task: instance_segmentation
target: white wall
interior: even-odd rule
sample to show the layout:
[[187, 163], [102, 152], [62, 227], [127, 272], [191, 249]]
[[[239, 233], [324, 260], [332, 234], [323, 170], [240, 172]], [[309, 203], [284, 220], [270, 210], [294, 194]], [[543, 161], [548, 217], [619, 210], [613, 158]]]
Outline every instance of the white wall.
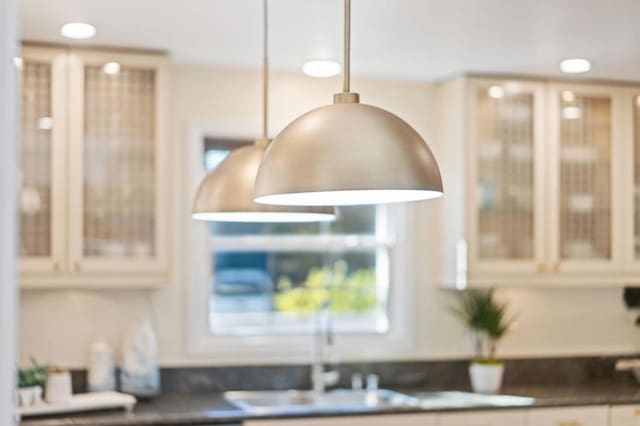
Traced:
[[[21, 361], [25, 361], [29, 355], [68, 366], [84, 366], [87, 348], [92, 339], [103, 337], [117, 345], [127, 325], [137, 317], [151, 317], [158, 334], [162, 365], [184, 365], [228, 363], [214, 357], [192, 357], [185, 352], [185, 292], [183, 242], [191, 201], [186, 194], [184, 159], [190, 128], [216, 129], [219, 136], [236, 135], [256, 137], [260, 128], [260, 80], [257, 72], [186, 66], [176, 66], [173, 75], [173, 128], [177, 171], [175, 214], [179, 225], [174, 236], [176, 277], [167, 287], [154, 291], [81, 292], [77, 291], [31, 291], [22, 293], [21, 310]], [[580, 290], [511, 290], [502, 292], [501, 296], [508, 299], [519, 314], [518, 331], [504, 341], [502, 354], [510, 356], [588, 354], [635, 352], [640, 346], [632, 319], [624, 313], [620, 289]], [[429, 359], [467, 356], [469, 347], [464, 331], [450, 316], [446, 308], [453, 300], [451, 294], [432, 285], [441, 275], [440, 227], [444, 214], [440, 201], [433, 201], [411, 207], [411, 242], [413, 256], [406, 261], [417, 288], [419, 342], [415, 351], [406, 354], [406, 359]], [[447, 142], [438, 140], [439, 128], [438, 108], [440, 92], [435, 84], [355, 80], [352, 87], [362, 94], [362, 101], [387, 108], [407, 120], [428, 140], [437, 156]], [[307, 110], [330, 102], [332, 94], [341, 86], [337, 79], [320, 80], [292, 74], [276, 74], [272, 76], [271, 129], [273, 135], [288, 122]]]
[[16, 30], [17, 10], [15, 0], [2, 0], [0, 4], [0, 91], [2, 95], [0, 99], [0, 198], [2, 202], [0, 213], [0, 425], [11, 425], [16, 423], [14, 396], [16, 339], [16, 305], [17, 301], [16, 278], [16, 169], [17, 158], [15, 138], [16, 124], [16, 74], [13, 61], [16, 54], [17, 40]]

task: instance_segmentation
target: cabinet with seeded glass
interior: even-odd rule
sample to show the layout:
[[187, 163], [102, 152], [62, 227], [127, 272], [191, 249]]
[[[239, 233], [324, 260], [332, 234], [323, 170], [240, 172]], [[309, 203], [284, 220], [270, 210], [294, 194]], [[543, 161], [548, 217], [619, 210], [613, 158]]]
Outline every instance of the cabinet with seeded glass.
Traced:
[[626, 214], [623, 193], [631, 183], [624, 177], [625, 162], [632, 154], [627, 126], [630, 110], [624, 107], [624, 89], [606, 86], [557, 83], [549, 85], [549, 122], [550, 134], [548, 148], [549, 201], [548, 236], [548, 260], [551, 270], [567, 280], [578, 275], [590, 282], [606, 281], [611, 275], [623, 276], [625, 267], [624, 218]]
[[64, 265], [65, 253], [64, 236], [65, 222], [65, 179], [64, 172], [66, 168], [66, 114], [65, 103], [66, 79], [66, 55], [64, 50], [31, 48], [24, 51], [20, 59], [16, 59], [16, 66], [20, 79], [20, 89], [18, 127], [20, 132], [19, 197], [19, 217], [21, 226], [19, 237], [20, 270], [22, 274], [49, 274], [60, 272]]
[[591, 285], [600, 286], [640, 284], [640, 110], [639, 91], [631, 86], [623, 86], [506, 79], [464, 78], [443, 84], [443, 137], [446, 141], [442, 163], [446, 192], [443, 202], [447, 217], [443, 246], [445, 253], [445, 285], [451, 287], [484, 286]]
[[538, 83], [509, 81], [473, 80], [468, 82], [469, 122], [469, 178], [468, 199], [471, 204], [469, 211], [468, 258], [473, 267], [473, 273], [481, 277], [498, 272], [505, 275], [515, 274], [519, 275], [538, 273], [544, 266], [544, 237], [543, 226], [545, 202], [543, 193], [544, 187], [544, 172], [539, 166], [543, 161], [544, 127], [544, 86]]
[[[54, 144], [50, 145], [51, 157], [60, 159], [51, 180], [51, 195], [60, 194], [52, 203], [57, 209], [52, 219], [57, 221], [48, 234], [40, 228], [33, 227], [23, 219], [22, 245], [34, 244], [27, 237], [52, 240], [52, 268], [37, 269], [31, 257], [23, 256], [22, 284], [26, 287], [147, 287], [163, 283], [168, 277], [167, 253], [169, 232], [168, 212], [169, 208], [170, 170], [167, 166], [166, 98], [167, 92], [166, 57], [159, 55], [68, 49], [59, 53], [59, 78], [53, 80], [51, 92], [57, 94], [53, 105], [58, 105], [63, 115], [57, 116], [52, 112]], [[26, 176], [42, 170], [33, 155], [24, 158], [22, 168]], [[23, 152], [39, 140], [35, 131], [23, 131], [22, 146]], [[30, 68], [30, 49], [25, 47], [23, 73]], [[29, 207], [29, 193], [22, 184], [23, 210]], [[23, 94], [25, 85], [32, 84], [23, 77]], [[45, 93], [37, 93], [43, 97], [51, 97]]]

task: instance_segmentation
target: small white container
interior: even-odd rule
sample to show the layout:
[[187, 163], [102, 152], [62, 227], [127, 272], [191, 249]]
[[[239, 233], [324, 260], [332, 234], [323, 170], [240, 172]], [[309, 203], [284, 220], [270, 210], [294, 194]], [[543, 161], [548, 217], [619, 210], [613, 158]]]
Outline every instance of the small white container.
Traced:
[[65, 403], [70, 401], [72, 397], [72, 382], [70, 373], [66, 371], [59, 372], [49, 372], [46, 383], [45, 398], [48, 403]]
[[485, 394], [495, 394], [499, 393], [502, 384], [502, 380], [504, 372], [504, 364], [500, 363], [496, 364], [471, 363], [469, 370], [470, 379], [473, 392]]
[[92, 344], [90, 348], [89, 365], [89, 370], [88, 379], [90, 392], [97, 392], [114, 391], [116, 386], [115, 377], [115, 361], [114, 352], [109, 344], [102, 340], [98, 340]]
[[42, 404], [42, 388], [39, 386], [32, 386], [30, 387], [19, 388], [17, 393], [19, 406], [24, 407], [30, 407], [36, 405]]

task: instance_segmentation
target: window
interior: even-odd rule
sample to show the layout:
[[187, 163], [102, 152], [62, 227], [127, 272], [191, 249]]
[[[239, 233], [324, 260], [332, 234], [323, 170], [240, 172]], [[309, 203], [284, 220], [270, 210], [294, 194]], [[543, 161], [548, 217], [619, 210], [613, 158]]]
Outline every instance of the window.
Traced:
[[[208, 305], [209, 333], [220, 336], [250, 336], [307, 334], [313, 330], [316, 313], [325, 303], [330, 311], [334, 330], [339, 333], [386, 333], [389, 328], [388, 304], [389, 286], [389, 251], [393, 238], [388, 226], [388, 209], [384, 207], [365, 206], [339, 208], [337, 220], [331, 223], [303, 223], [291, 224], [212, 222], [207, 225], [210, 262]], [[232, 149], [250, 142], [213, 139], [204, 139], [204, 163], [207, 170], [213, 170]]]
[[[208, 361], [225, 363], [264, 362], [308, 362], [311, 357], [316, 310], [328, 299], [332, 328], [338, 334], [335, 342], [339, 355], [353, 359], [393, 359], [411, 352], [416, 346], [416, 315], [417, 305], [411, 248], [418, 237], [407, 231], [414, 213], [404, 205], [381, 206], [359, 206], [338, 209], [338, 220], [330, 223], [264, 224], [256, 223], [222, 223], [194, 221], [185, 210], [186, 243], [184, 256], [188, 261], [184, 276], [187, 288], [185, 333], [188, 352], [193, 355], [213, 357]], [[184, 193], [186, 203], [192, 202], [196, 189], [207, 172], [219, 164], [231, 150], [253, 141], [238, 138], [224, 139], [207, 137], [219, 131], [191, 128], [187, 167], [189, 190]]]

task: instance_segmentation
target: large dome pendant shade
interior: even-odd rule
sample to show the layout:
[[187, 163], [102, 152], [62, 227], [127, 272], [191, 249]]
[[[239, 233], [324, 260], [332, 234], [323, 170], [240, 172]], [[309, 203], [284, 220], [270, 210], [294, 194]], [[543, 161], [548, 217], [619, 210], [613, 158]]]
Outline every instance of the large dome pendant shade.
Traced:
[[443, 194], [442, 180], [437, 161], [423, 138], [407, 123], [392, 113], [377, 107], [359, 103], [359, 95], [349, 91], [350, 0], [345, 0], [345, 36], [344, 85], [343, 92], [334, 95], [334, 103], [308, 112], [290, 123], [273, 141], [266, 152], [257, 175], [255, 189], [255, 201], [262, 204], [300, 206], [327, 206], [377, 204], [423, 200], [439, 197]]
[[303, 208], [268, 206], [254, 203], [253, 199], [254, 187], [256, 175], [264, 154], [266, 142], [240, 148], [231, 152], [226, 159], [207, 175], [200, 185], [193, 204], [192, 215], [194, 219], [213, 221], [252, 222], [303, 222], [330, 221], [334, 219], [333, 208]]
[[324, 207], [283, 207], [263, 205], [254, 202], [255, 179], [266, 148], [268, 144], [268, 84], [267, 27], [268, 21], [267, 0], [263, 0], [264, 14], [263, 98], [263, 136], [252, 145], [233, 150], [219, 165], [206, 176], [200, 184], [195, 197], [192, 209], [192, 217], [199, 220], [233, 222], [311, 222], [330, 221], [335, 219], [334, 208]]

